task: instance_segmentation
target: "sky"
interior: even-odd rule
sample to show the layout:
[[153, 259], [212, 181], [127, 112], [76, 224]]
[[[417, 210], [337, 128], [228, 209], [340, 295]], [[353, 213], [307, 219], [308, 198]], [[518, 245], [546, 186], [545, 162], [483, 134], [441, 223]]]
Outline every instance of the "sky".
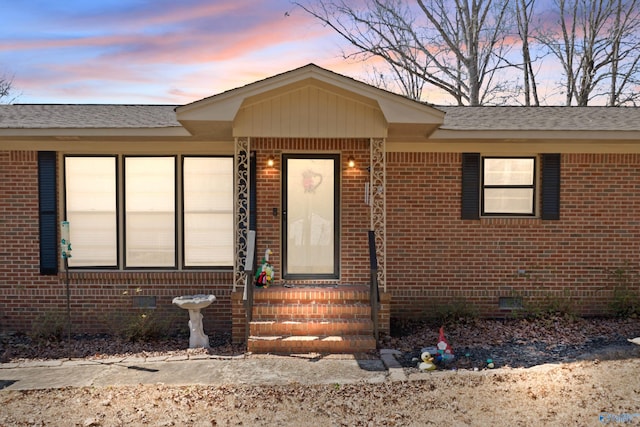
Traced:
[[184, 104], [312, 63], [355, 78], [363, 69], [363, 64], [344, 61], [341, 54], [344, 44], [337, 35], [287, 0], [0, 0], [2, 23], [0, 27], [0, 75], [12, 80], [14, 103]]
[[[289, 0], [0, 0], [2, 23], [0, 27], [0, 78], [12, 80], [12, 94], [1, 102], [71, 104], [185, 104], [312, 63], [338, 73], [371, 83], [372, 64], [343, 59], [343, 52], [352, 50], [351, 46], [336, 33]], [[545, 65], [539, 69], [538, 90], [544, 99], [554, 102], [557, 90], [553, 80], [562, 72], [555, 66]], [[452, 104], [454, 100], [430, 86], [424, 100], [439, 105]], [[536, 4], [544, 17], [548, 0], [537, 0]]]

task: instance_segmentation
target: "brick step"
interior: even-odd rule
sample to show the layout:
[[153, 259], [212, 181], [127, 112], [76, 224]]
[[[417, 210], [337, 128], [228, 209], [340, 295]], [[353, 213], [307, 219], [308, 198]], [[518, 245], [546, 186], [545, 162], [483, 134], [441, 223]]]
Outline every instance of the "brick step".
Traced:
[[253, 307], [253, 320], [293, 320], [302, 318], [318, 320], [323, 319], [349, 319], [370, 318], [371, 314], [371, 308], [369, 304], [357, 302], [353, 303], [279, 303], [275, 304], [258, 302], [256, 301]]
[[373, 336], [357, 335], [354, 336], [347, 335], [343, 336], [250, 336], [247, 345], [247, 351], [255, 353], [292, 354], [315, 353], [340, 353], [345, 354], [364, 353], [372, 351], [376, 349], [376, 343]]
[[373, 334], [373, 325], [369, 300], [369, 290], [367, 286], [344, 285], [340, 286], [320, 286], [306, 285], [292, 287], [274, 286], [264, 289], [255, 289], [252, 321], [249, 326], [250, 336], [247, 345], [248, 351], [255, 353], [276, 353], [280, 354], [303, 353], [357, 353], [368, 352], [376, 349], [376, 344]]
[[368, 303], [369, 299], [369, 288], [365, 286], [348, 285], [337, 287], [314, 287], [310, 286], [287, 288], [280, 286], [274, 286], [264, 289], [256, 289], [254, 292], [254, 301], [257, 303], [294, 303], [329, 302], [338, 304], [354, 302], [359, 302]]
[[250, 325], [250, 335], [255, 336], [275, 336], [279, 335], [292, 336], [302, 336], [307, 335], [311, 336], [330, 335], [338, 336], [345, 335], [373, 335], [373, 323], [370, 318], [365, 319], [319, 319], [315, 320], [311, 319], [273, 320], [252, 321]]

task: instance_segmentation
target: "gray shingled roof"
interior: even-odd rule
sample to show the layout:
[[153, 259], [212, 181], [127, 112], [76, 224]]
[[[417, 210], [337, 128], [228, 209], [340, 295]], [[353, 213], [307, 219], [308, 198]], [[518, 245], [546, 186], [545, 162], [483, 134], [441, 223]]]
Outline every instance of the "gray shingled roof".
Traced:
[[560, 131], [571, 130], [594, 131], [640, 131], [640, 108], [622, 107], [502, 107], [436, 107], [446, 113], [444, 123], [440, 129], [453, 130], [535, 130], [542, 131], [547, 130]]
[[[640, 131], [640, 108], [581, 107], [453, 107], [435, 106], [446, 113], [444, 123], [440, 128], [444, 130], [491, 130], [495, 131], [506, 130], [562, 131], [571, 130], [594, 131]], [[8, 129], [85, 128], [156, 128], [181, 127], [180, 123], [176, 120], [175, 105], [118, 105], [96, 104], [17, 104], [13, 105], [0, 105], [0, 128]]]
[[0, 105], [0, 128], [17, 129], [62, 128], [154, 128], [181, 127], [180, 123], [176, 120], [175, 105], [141, 105], [63, 104], [17, 104], [13, 105]]

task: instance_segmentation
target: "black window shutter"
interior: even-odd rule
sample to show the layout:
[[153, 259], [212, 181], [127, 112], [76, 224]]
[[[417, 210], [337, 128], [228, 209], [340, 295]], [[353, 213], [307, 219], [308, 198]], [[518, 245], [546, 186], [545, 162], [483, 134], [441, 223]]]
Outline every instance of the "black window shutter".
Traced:
[[462, 153], [462, 206], [461, 219], [479, 219], [480, 211], [480, 153]]
[[542, 209], [541, 218], [544, 220], [560, 220], [560, 165], [561, 163], [560, 154], [541, 154], [542, 164], [542, 188], [541, 193]]
[[58, 266], [57, 249], [58, 245], [57, 228], [57, 212], [56, 193], [57, 189], [56, 180], [56, 153], [49, 151], [38, 152], [38, 181], [39, 203], [40, 262], [40, 273], [46, 275], [54, 275], [58, 273]]

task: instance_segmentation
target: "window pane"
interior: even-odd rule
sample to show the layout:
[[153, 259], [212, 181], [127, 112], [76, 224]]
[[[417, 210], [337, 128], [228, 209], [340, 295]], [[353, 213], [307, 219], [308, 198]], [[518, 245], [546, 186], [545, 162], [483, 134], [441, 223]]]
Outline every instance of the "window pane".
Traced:
[[534, 159], [530, 158], [484, 158], [484, 185], [533, 185], [534, 173]]
[[74, 267], [112, 267], [117, 265], [117, 228], [116, 205], [116, 159], [112, 157], [65, 157], [65, 182], [67, 218], [70, 224], [70, 239], [72, 246], [72, 256], [69, 260], [69, 266]]
[[185, 266], [233, 266], [233, 236], [233, 158], [184, 157], [184, 180], [184, 236]]
[[126, 249], [126, 263], [128, 267], [175, 267], [175, 159], [171, 157], [154, 158], [134, 157], [126, 157], [125, 162], [125, 217], [126, 231], [125, 235]]
[[484, 212], [491, 214], [501, 213], [516, 214], [533, 214], [533, 189], [523, 188], [501, 188], [497, 189], [493, 188], [486, 188], [484, 191]]

